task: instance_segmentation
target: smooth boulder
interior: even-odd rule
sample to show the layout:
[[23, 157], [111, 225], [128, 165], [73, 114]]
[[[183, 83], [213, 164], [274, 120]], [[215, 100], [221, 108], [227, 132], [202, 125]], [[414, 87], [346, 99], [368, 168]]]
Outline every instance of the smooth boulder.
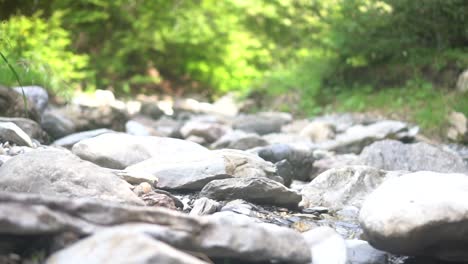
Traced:
[[0, 190], [12, 192], [22, 192], [71, 197], [88, 197], [107, 201], [111, 201], [134, 204], [144, 204], [130, 189], [128, 183], [122, 180], [115, 174], [109, 170], [100, 167], [87, 161], [82, 160], [66, 150], [48, 149], [39, 149], [16, 156], [10, 159], [0, 167]]
[[396, 254], [418, 256], [432, 256], [443, 260], [468, 262], [468, 203], [467, 199], [468, 181], [468, 175], [462, 174], [447, 174], [424, 171], [420, 171], [386, 181], [367, 198], [361, 209], [360, 216], [360, 222], [366, 238], [372, 246], [378, 249]]
[[210, 151], [195, 143], [177, 139], [159, 137], [141, 136], [135, 136], [122, 133], [107, 133], [89, 139], [83, 140], [73, 146], [72, 152], [81, 158], [97, 164], [103, 167], [115, 169], [122, 169], [150, 158], [165, 158], [169, 156], [193, 156], [202, 155]]

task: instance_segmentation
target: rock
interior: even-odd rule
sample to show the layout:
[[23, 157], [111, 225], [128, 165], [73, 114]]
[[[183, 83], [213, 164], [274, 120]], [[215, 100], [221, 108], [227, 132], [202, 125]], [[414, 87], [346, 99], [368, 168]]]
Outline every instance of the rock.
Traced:
[[313, 163], [312, 170], [311, 168], [309, 179], [313, 179], [318, 175], [330, 169], [336, 168], [334, 169], [336, 169], [351, 165], [358, 163], [358, 156], [354, 154], [343, 154], [339, 155], [332, 155], [328, 157], [323, 157], [325, 158], [315, 160]]
[[468, 188], [468, 175], [460, 174], [447, 174], [424, 171], [420, 171], [386, 181], [368, 197], [362, 207], [360, 214], [360, 222], [366, 238], [372, 246], [378, 249], [396, 254], [416, 256], [432, 256], [443, 260], [464, 262], [468, 260], [468, 229], [466, 225], [468, 221], [468, 203], [465, 198]]
[[238, 114], [240, 106], [238, 101], [234, 94], [230, 93], [229, 93], [216, 100], [213, 104], [213, 112], [219, 114], [227, 116], [235, 116]]
[[60, 111], [55, 109], [48, 109], [43, 113], [41, 123], [42, 128], [54, 139], [62, 138], [71, 134], [75, 132], [76, 130], [75, 124]]
[[23, 96], [14, 91], [15, 90], [0, 85], [0, 116], [7, 117], [20, 117], [29, 118], [35, 121], [40, 121], [40, 115], [37, 109], [34, 105], [34, 103], [26, 99], [27, 107], [25, 105]]
[[146, 206], [151, 206], [162, 207], [174, 210], [178, 210], [175, 202], [173, 198], [165, 194], [159, 193], [153, 191], [142, 195], [141, 198], [144, 202]]
[[63, 110], [65, 115], [75, 124], [76, 131], [82, 131], [93, 130], [97, 129], [106, 128], [117, 131], [125, 131], [125, 125], [128, 120], [128, 114], [122, 109], [115, 107], [111, 105], [89, 106], [83, 105], [71, 105]]
[[[158, 187], [164, 189], [199, 190], [200, 190], [209, 182], [216, 179], [223, 179], [233, 176], [226, 169], [226, 163], [224, 158], [219, 155], [213, 155], [209, 153], [194, 153], [194, 155], [184, 156], [174, 152], [174, 154], [163, 157], [155, 157], [136, 164], [132, 166], [127, 167], [126, 170], [132, 172], [150, 174], [158, 178]], [[171, 149], [166, 150], [171, 152]]]
[[[178, 150], [176, 146], [169, 145], [177, 139], [160, 138], [168, 144], [164, 144], [168, 148], [160, 147], [159, 153], [153, 153], [154, 157], [150, 158], [128, 167], [124, 170], [136, 173], [150, 174], [158, 178], [158, 187], [165, 189], [196, 190], [200, 190], [209, 182], [216, 179], [222, 179], [234, 177], [264, 177], [283, 182], [282, 178], [276, 174], [276, 167], [271, 163], [266, 161], [255, 155], [239, 150], [225, 150], [210, 151], [198, 145], [197, 148], [182, 150]], [[117, 151], [109, 151], [108, 155], [115, 159]], [[177, 140], [185, 144], [190, 142]], [[128, 155], [130, 150], [122, 154]], [[134, 147], [129, 149], [136, 151]], [[147, 148], [150, 144], [146, 143]], [[102, 148], [106, 151], [109, 149]]]
[[362, 125], [366, 126], [380, 121], [364, 114], [356, 113], [338, 113], [336, 114], [331, 114], [317, 117], [312, 120], [312, 122], [321, 122], [329, 124], [335, 128], [336, 133], [342, 133], [353, 126]]
[[275, 144], [268, 146], [264, 147], [254, 150], [260, 157], [267, 161], [275, 163], [279, 162], [283, 160], [287, 160], [291, 165], [293, 170], [291, 172], [293, 179], [305, 181], [309, 179], [310, 172], [314, 161], [313, 153], [307, 149], [304, 149], [285, 144]]
[[340, 153], [354, 153], [359, 154], [364, 147], [376, 141], [388, 138], [394, 138], [396, 139], [408, 136], [408, 132], [410, 129], [407, 124], [397, 121], [385, 120], [366, 126], [358, 125], [351, 127], [341, 134], [338, 134], [334, 140], [324, 142], [320, 144], [320, 148], [334, 151]]
[[260, 135], [263, 135], [271, 133], [276, 133], [281, 131], [281, 127], [286, 124], [292, 121], [292, 117], [290, 114], [277, 112], [264, 112], [253, 115], [240, 115], [235, 119], [233, 124], [233, 128], [247, 132], [256, 133]]
[[79, 142], [73, 146], [72, 151], [81, 158], [90, 161], [103, 167], [117, 169], [122, 169], [150, 158], [162, 158], [167, 159], [174, 155], [178, 157], [197, 156], [210, 152], [206, 148], [194, 143], [182, 140], [169, 138], [155, 137], [134, 136], [122, 133], [107, 133], [91, 138]]
[[314, 147], [314, 146], [312, 142], [309, 138], [296, 134], [274, 133], [270, 133], [272, 134], [264, 135], [263, 137], [270, 145], [279, 144], [284, 144], [307, 147]]
[[164, 111], [159, 107], [157, 103], [153, 102], [143, 102], [141, 105], [140, 112], [142, 115], [147, 116], [155, 120], [156, 120], [163, 116], [164, 115]]
[[136, 204], [142, 204], [141, 200], [130, 190], [129, 185], [110, 171], [99, 167], [89, 162], [81, 160], [69, 152], [64, 150], [47, 149], [45, 150], [37, 150], [25, 153], [11, 158], [0, 167], [0, 190], [12, 192], [23, 192], [72, 197], [90, 197], [101, 200], [122, 202]]
[[182, 121], [179, 121], [171, 119], [166, 117], [162, 117], [157, 121], [153, 127], [157, 132], [159, 136], [164, 137], [183, 138], [180, 134], [180, 128], [182, 127], [183, 123]]
[[328, 140], [332, 140], [335, 136], [334, 127], [330, 124], [325, 122], [317, 121], [313, 121], [301, 130], [299, 134], [302, 136], [309, 138], [314, 142], [320, 143]]
[[47, 259], [46, 264], [79, 264], [84, 263], [93, 264], [99, 264], [111, 261], [114, 263], [139, 263], [143, 264], [162, 263], [185, 264], [200, 264], [207, 263], [172, 247], [151, 237], [151, 234], [142, 233], [133, 233], [124, 226], [120, 227], [116, 227], [106, 229], [80, 241], [67, 248], [55, 253]]
[[254, 133], [248, 133], [238, 130], [233, 130], [235, 131], [228, 132], [210, 146], [214, 149], [220, 149], [225, 148], [243, 150], [247, 150], [252, 148], [264, 146], [268, 145], [267, 141], [258, 135]]
[[304, 207], [323, 206], [338, 210], [348, 205], [352, 205], [360, 208], [365, 198], [383, 182], [388, 178], [398, 176], [401, 172], [388, 172], [370, 167], [364, 166], [348, 166], [341, 168], [328, 170], [318, 176], [302, 189], [301, 193], [304, 198], [301, 204]]
[[224, 125], [217, 123], [206, 122], [196, 121], [188, 121], [180, 130], [181, 135], [185, 138], [192, 136], [200, 137], [203, 138], [206, 143], [212, 143], [223, 136], [230, 128]]
[[447, 135], [448, 139], [449, 139], [455, 142], [466, 143], [468, 143], [468, 121], [466, 117], [463, 113], [459, 112], [451, 112], [448, 118], [450, 125], [449, 130], [448, 128]]
[[162, 117], [157, 121], [148, 117], [138, 115], [134, 117], [126, 123], [126, 132], [129, 134], [139, 136], [154, 136], [167, 137], [182, 138], [179, 131], [183, 124], [183, 122], [174, 120], [165, 116]]
[[145, 182], [151, 185], [152, 186], [156, 186], [158, 182], [158, 178], [151, 174], [143, 172], [137, 172], [127, 171], [115, 170], [114, 173], [121, 178], [131, 184], [140, 184]]
[[12, 118], [0, 117], [0, 122], [10, 122], [15, 124], [16, 125], [28, 135], [31, 139], [35, 139], [39, 141], [41, 143], [48, 143], [48, 135], [44, 132], [39, 124], [34, 121], [30, 119], [22, 118]]
[[276, 171], [276, 167], [270, 162], [268, 162], [258, 156], [244, 151], [228, 149], [214, 150], [213, 153], [217, 155], [221, 155], [225, 160], [226, 164], [226, 168], [227, 174], [231, 175], [235, 177], [264, 177], [272, 179], [278, 181], [282, 182], [282, 178], [277, 175]]
[[289, 134], [299, 134], [308, 124], [309, 126], [310, 121], [306, 119], [303, 119], [299, 120], [294, 120], [290, 123], [283, 126], [281, 130], [282, 133]]
[[468, 69], [464, 71], [459, 75], [456, 85], [456, 90], [463, 93], [468, 91]]
[[287, 188], [283, 185], [267, 178], [259, 177], [249, 177], [247, 178], [237, 178], [218, 180], [214, 180], [205, 185], [200, 194], [202, 196], [218, 200], [228, 200], [243, 199], [254, 203], [275, 205], [280, 206], [296, 208], [303, 197], [294, 191]]
[[11, 122], [0, 122], [0, 140], [4, 142], [10, 142], [10, 143], [22, 146], [34, 147], [34, 145], [30, 137], [20, 128], [15, 124]]
[[345, 241], [340, 235], [335, 232], [332, 228], [323, 226], [324, 227], [318, 227], [308, 231], [302, 234], [310, 248], [311, 253], [312, 257], [310, 264], [327, 264], [331, 263], [338, 264], [347, 264], [347, 251]]
[[346, 240], [347, 252], [348, 260], [348, 264], [387, 264], [389, 257], [387, 253], [376, 249], [371, 246], [368, 242], [361, 240], [354, 239], [352, 240]]
[[129, 120], [125, 125], [125, 130], [127, 134], [138, 136], [149, 136], [154, 135], [151, 128], [149, 128], [142, 124], [138, 122], [133, 120]]
[[204, 197], [197, 199], [194, 203], [192, 210], [190, 211], [190, 215], [195, 215], [193, 216], [200, 215], [207, 215], [212, 214], [216, 212], [220, 209], [221, 205], [217, 202], [213, 200]]
[[83, 140], [95, 137], [103, 134], [110, 133], [114, 133], [115, 131], [107, 129], [103, 128], [105, 129], [99, 129], [82, 132], [72, 134], [56, 140], [51, 144], [53, 145], [68, 148], [70, 148], [77, 143]]
[[289, 187], [295, 177], [294, 172], [295, 171], [293, 165], [287, 160], [285, 159], [275, 163], [277, 173], [283, 180], [283, 182], [286, 187]]
[[46, 108], [48, 104], [49, 97], [47, 91], [43, 88], [39, 86], [24, 86], [20, 87], [14, 87], [13, 89], [23, 97], [23, 93], [29, 101], [33, 102], [35, 107], [36, 107], [38, 113], [42, 114]]
[[440, 172], [467, 172], [468, 169], [461, 158], [456, 154], [422, 142], [413, 144], [404, 144], [398, 141], [388, 140], [377, 142], [365, 148], [361, 154], [357, 163], [374, 167], [385, 170], [396, 170], [419, 171], [426, 170]]
[[133, 189], [133, 191], [136, 195], [140, 197], [145, 194], [149, 193], [153, 190], [152, 185], [146, 182], [143, 182], [139, 184]]
[[253, 212], [254, 205], [251, 204], [241, 199], [238, 199], [230, 201], [223, 206], [220, 211], [223, 212], [232, 212], [243, 215], [250, 216], [254, 213]]
[[266, 261], [290, 263], [309, 263], [311, 258], [309, 248], [300, 234], [292, 230], [269, 224], [257, 224], [250, 219], [215, 216], [194, 217], [163, 208], [135, 206], [101, 202], [84, 198], [80, 199], [70, 199], [62, 197], [52, 197], [27, 194], [19, 194], [0, 192], [0, 235], [6, 234], [19, 236], [30, 235], [57, 234], [66, 231], [71, 231], [82, 236], [94, 233], [108, 226], [127, 223], [135, 223], [120, 226], [131, 234], [149, 234], [152, 238], [184, 250], [203, 253], [211, 258], [229, 258], [257, 262]]

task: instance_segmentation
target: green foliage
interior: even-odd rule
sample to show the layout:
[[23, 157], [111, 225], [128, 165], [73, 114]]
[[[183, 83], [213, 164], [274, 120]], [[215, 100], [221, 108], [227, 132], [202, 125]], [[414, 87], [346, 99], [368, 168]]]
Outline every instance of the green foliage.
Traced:
[[[74, 87], [70, 86], [70, 83], [86, 78], [86, 73], [83, 68], [87, 65], [87, 56], [83, 55], [77, 55], [68, 50], [71, 41], [68, 32], [63, 29], [60, 25], [60, 14], [56, 13], [47, 20], [42, 19], [38, 14], [31, 17], [19, 16], [14, 16], [0, 25], [0, 49], [5, 56], [14, 67], [23, 86], [33, 84], [42, 85], [55, 93], [64, 93], [71, 92]], [[7, 85], [18, 85], [18, 81], [7, 62], [0, 64], [0, 83]]]

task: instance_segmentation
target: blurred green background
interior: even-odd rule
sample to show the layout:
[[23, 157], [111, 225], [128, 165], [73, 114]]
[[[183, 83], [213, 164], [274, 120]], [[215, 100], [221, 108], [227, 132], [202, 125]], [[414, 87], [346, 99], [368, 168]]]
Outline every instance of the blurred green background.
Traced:
[[[295, 98], [277, 106], [281, 110], [294, 112], [305, 116], [332, 111], [374, 111], [400, 116], [430, 129], [438, 129], [443, 125], [447, 112], [454, 110], [468, 114], [468, 94], [455, 94], [454, 89], [459, 74], [468, 67], [468, 1], [464, 0], [195, 0], [0, 0], [0, 50], [15, 68], [24, 84], [36, 84], [44, 86], [53, 94], [65, 96], [76, 90], [110, 89], [120, 95], [131, 95], [136, 93], [199, 94], [213, 99], [227, 92], [235, 92], [245, 97], [280, 98], [287, 96]], [[18, 85], [6, 63], [0, 64], [0, 84]]]

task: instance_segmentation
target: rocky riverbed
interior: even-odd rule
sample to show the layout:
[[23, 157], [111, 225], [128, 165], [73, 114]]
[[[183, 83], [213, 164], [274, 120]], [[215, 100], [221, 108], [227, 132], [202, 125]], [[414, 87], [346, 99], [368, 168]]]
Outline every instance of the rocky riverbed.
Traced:
[[468, 263], [468, 147], [461, 145], [435, 144], [420, 136], [418, 126], [398, 121], [353, 114], [336, 114], [307, 119], [296, 119], [288, 113], [264, 112], [253, 114], [242, 113], [236, 102], [226, 97], [210, 105], [190, 99], [170, 99], [143, 97], [127, 102], [118, 101], [108, 91], [100, 91], [90, 98], [75, 98], [72, 104], [60, 106], [49, 103], [47, 94], [41, 87], [28, 87], [24, 89], [29, 101], [26, 109], [18, 91], [0, 86], [0, 263], [300, 263], [329, 264], [442, 263]]

